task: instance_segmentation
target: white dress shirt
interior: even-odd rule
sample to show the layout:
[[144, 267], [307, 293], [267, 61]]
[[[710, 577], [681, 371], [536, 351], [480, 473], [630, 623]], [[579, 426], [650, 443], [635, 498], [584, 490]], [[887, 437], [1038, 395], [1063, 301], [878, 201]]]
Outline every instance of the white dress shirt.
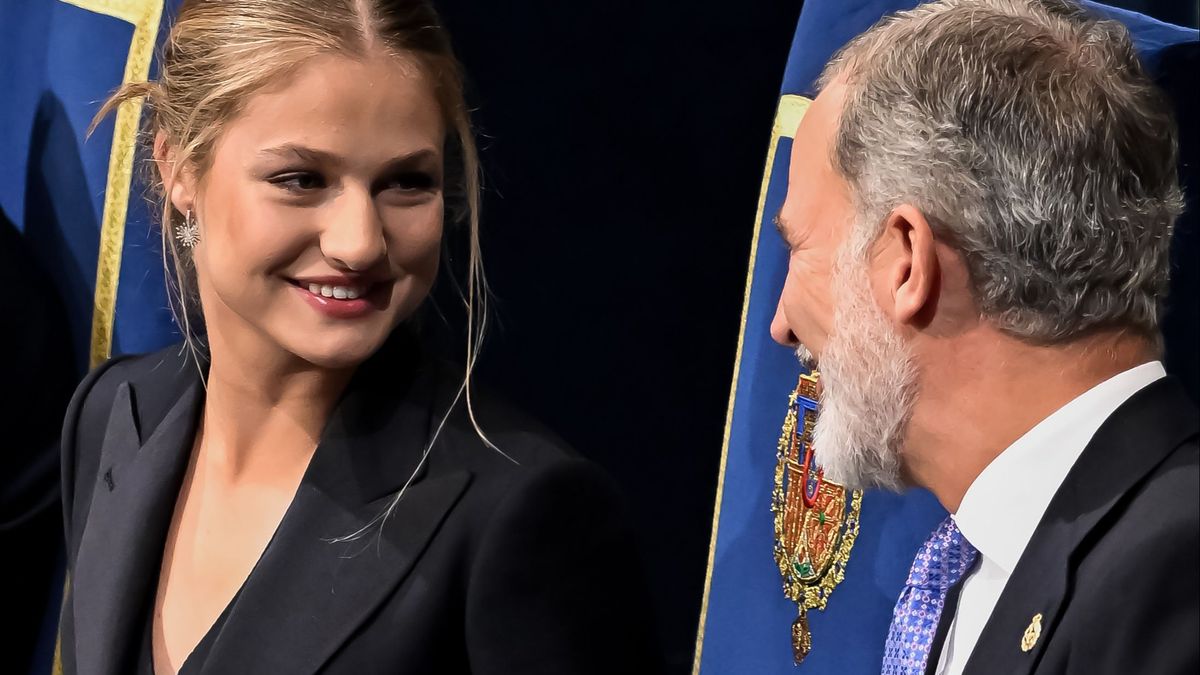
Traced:
[[1104, 421], [1133, 394], [1166, 374], [1161, 362], [1153, 361], [1127, 370], [1099, 384], [1071, 401], [1036, 425], [993, 460], [968, 488], [953, 518], [966, 540], [979, 551], [979, 563], [963, 584], [952, 623], [949, 629], [936, 671], [937, 675], [960, 675], [998, 600], [1052, 498], [1085, 448]]

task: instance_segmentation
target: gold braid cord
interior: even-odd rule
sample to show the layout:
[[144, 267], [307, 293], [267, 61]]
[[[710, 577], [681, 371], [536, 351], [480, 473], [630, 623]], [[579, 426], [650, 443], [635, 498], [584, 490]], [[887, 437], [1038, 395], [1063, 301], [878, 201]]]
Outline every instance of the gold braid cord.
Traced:
[[[117, 290], [121, 264], [127, 209], [131, 191], [134, 158], [140, 117], [143, 105], [139, 99], [121, 104], [117, 110], [109, 161], [99, 245], [90, 348], [90, 364], [94, 367], [107, 359], [111, 353]], [[163, 8], [163, 0], [60, 0], [80, 8], [129, 22], [134, 28], [124, 70], [123, 83], [146, 81], [148, 76]]]
[[[125, 223], [133, 173], [133, 160], [142, 105], [141, 100], [123, 103], [117, 111], [107, 177], [99, 246], [90, 349], [90, 362], [93, 367], [107, 359], [111, 352], [117, 290], [124, 238]], [[134, 28], [127, 57], [122, 83], [147, 80], [165, 0], [60, 0], [65, 3], [90, 11], [123, 20], [132, 24]], [[55, 645], [53, 675], [62, 675], [61, 630]], [[69, 575], [64, 587], [64, 604], [69, 601]]]

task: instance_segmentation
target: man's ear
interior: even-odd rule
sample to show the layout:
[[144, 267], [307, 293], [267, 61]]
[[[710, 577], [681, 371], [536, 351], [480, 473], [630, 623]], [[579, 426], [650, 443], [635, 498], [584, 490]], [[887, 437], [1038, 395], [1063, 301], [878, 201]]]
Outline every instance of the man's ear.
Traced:
[[930, 224], [918, 208], [909, 204], [901, 204], [892, 210], [885, 221], [881, 241], [895, 253], [888, 256], [885, 280], [893, 300], [894, 318], [898, 323], [926, 325], [932, 317], [937, 305], [941, 273], [934, 235]]
[[193, 208], [195, 196], [195, 176], [185, 167], [177, 165], [177, 155], [174, 147], [170, 142], [165, 132], [160, 131], [156, 133], [153, 148], [153, 156], [156, 167], [163, 184], [164, 193], [178, 212], [184, 213]]

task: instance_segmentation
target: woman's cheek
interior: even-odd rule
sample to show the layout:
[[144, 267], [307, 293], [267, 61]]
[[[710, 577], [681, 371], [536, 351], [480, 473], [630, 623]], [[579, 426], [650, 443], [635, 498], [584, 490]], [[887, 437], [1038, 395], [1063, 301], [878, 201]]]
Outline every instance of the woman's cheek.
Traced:
[[394, 233], [393, 240], [395, 248], [394, 257], [400, 266], [411, 272], [430, 270], [436, 271], [442, 238], [442, 210], [440, 200], [436, 209], [423, 214], [419, 220], [408, 219], [407, 223], [399, 224], [393, 228]]

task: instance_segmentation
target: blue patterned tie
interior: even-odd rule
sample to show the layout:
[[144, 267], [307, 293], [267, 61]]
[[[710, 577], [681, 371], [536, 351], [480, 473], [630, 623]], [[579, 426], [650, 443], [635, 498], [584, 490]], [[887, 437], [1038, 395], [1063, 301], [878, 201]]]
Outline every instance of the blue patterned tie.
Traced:
[[958, 582], [975, 562], [978, 553], [963, 536], [951, 517], [947, 517], [926, 542], [913, 562], [907, 582], [896, 605], [885, 648], [881, 675], [920, 675], [924, 672], [949, 588]]

